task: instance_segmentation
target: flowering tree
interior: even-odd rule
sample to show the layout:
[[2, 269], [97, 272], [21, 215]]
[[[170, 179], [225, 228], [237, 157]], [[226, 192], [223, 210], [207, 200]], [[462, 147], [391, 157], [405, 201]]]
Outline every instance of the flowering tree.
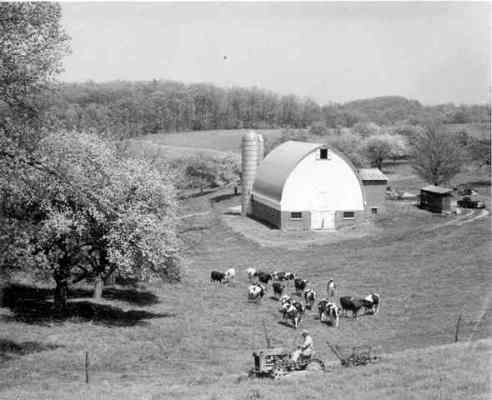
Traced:
[[0, 163], [0, 189], [2, 194], [2, 233], [3, 245], [0, 263], [4, 268], [28, 268], [35, 273], [52, 277], [56, 283], [55, 302], [58, 309], [64, 309], [69, 284], [88, 277], [96, 278], [95, 298], [101, 296], [103, 277], [116, 270], [122, 275], [143, 280], [158, 276], [166, 276], [172, 279], [179, 279], [179, 262], [177, 241], [175, 233], [175, 191], [170, 177], [160, 174], [143, 160], [121, 159], [108, 143], [92, 135], [76, 133], [58, 133], [49, 135], [40, 142], [36, 152], [19, 161], [19, 157], [4, 157]]

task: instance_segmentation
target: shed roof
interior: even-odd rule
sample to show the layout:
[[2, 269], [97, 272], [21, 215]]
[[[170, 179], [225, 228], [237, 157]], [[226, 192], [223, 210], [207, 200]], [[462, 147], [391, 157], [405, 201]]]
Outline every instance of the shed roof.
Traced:
[[273, 200], [281, 202], [282, 193], [285, 182], [292, 171], [296, 166], [305, 156], [318, 148], [323, 147], [323, 145], [318, 143], [312, 143], [293, 141], [288, 141], [279, 145], [266, 156], [259, 166], [253, 188], [253, 191], [268, 197]]
[[362, 181], [388, 181], [388, 178], [384, 175], [380, 169], [376, 168], [364, 168], [358, 170], [358, 173]]
[[438, 186], [433, 185], [429, 185], [427, 186], [422, 188], [421, 191], [444, 195], [449, 194], [453, 192], [453, 189], [446, 188]]

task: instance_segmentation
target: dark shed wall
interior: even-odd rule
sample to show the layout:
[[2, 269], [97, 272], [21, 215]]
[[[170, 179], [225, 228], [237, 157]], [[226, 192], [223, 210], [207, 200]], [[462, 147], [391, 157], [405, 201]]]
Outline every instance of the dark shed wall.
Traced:
[[449, 211], [451, 208], [451, 202], [452, 196], [449, 194], [442, 194], [424, 191], [421, 191], [420, 203], [421, 207], [429, 210], [435, 212]]

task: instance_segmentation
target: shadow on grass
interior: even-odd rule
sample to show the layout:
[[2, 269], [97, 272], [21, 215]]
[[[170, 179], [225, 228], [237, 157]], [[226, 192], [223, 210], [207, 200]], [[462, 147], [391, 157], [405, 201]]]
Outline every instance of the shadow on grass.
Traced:
[[[120, 308], [109, 305], [80, 300], [68, 302], [65, 310], [61, 313], [55, 311], [52, 299], [53, 295], [53, 289], [43, 289], [22, 285], [10, 285], [4, 289], [3, 306], [8, 308], [13, 312], [13, 316], [6, 316], [2, 319], [7, 322], [11, 320], [34, 324], [41, 324], [53, 321], [61, 322], [68, 320], [75, 322], [81, 322], [90, 321], [108, 326], [134, 326], [142, 323], [144, 319], [175, 317], [175, 313], [154, 313], [142, 310], [131, 310], [125, 311]], [[111, 299], [117, 298], [121, 300], [126, 298], [135, 304], [152, 304], [155, 296], [151, 294], [146, 298], [141, 299], [139, 303], [135, 303], [135, 290], [107, 289], [105, 297]], [[77, 294], [81, 297], [91, 291], [76, 289], [71, 295]]]
[[[278, 324], [292, 329], [296, 330], [295, 326], [292, 323], [285, 321], [282, 320], [277, 322]], [[300, 326], [299, 324], [299, 326], [298, 329]]]
[[226, 194], [218, 195], [214, 197], [210, 198], [210, 201], [214, 203], [218, 203], [224, 201], [229, 200], [229, 199], [238, 197], [239, 195], [240, 194], [236, 195], [233, 193], [229, 194]]
[[486, 179], [482, 180], [472, 181], [469, 181], [463, 184], [464, 185], [472, 187], [490, 187], [491, 185], [491, 181]]
[[8, 339], [4, 339], [0, 338], [0, 361], [6, 361], [12, 358], [12, 356], [18, 355], [22, 356], [27, 354], [49, 350], [52, 350], [63, 346], [52, 344], [45, 344], [38, 342], [33, 342], [29, 341], [17, 343]]

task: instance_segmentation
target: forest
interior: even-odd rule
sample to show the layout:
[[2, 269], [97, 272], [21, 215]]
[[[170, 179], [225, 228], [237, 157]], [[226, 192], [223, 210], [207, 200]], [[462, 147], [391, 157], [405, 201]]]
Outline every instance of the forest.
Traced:
[[146, 82], [117, 81], [101, 83], [90, 82], [80, 83], [60, 83], [52, 85], [52, 94], [46, 106], [49, 119], [65, 129], [90, 130], [122, 139], [148, 134], [200, 130], [227, 129], [306, 128], [315, 123], [320, 123], [330, 128], [351, 127], [358, 123], [374, 122], [379, 125], [389, 125], [400, 123], [415, 125], [431, 120], [447, 124], [490, 123], [490, 105], [465, 105], [445, 104], [433, 106], [426, 106], [417, 101], [397, 96], [386, 96], [348, 102], [343, 104], [332, 103], [321, 105], [310, 99], [292, 95], [282, 96], [272, 92], [254, 87], [250, 88], [233, 87], [224, 88], [208, 84], [186, 84], [178, 82], [154, 80]]

